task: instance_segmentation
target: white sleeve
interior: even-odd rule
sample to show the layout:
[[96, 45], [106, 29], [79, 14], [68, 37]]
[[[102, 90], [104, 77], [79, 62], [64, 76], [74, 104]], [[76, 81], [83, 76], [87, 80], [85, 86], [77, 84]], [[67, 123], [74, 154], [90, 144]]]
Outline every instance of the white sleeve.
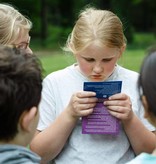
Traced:
[[37, 130], [40, 130], [41, 131], [48, 127], [55, 118], [56, 117], [55, 110], [55, 103], [53, 93], [54, 95], [53, 91], [53, 87], [54, 87], [51, 82], [50, 78], [46, 77], [43, 81], [43, 87], [42, 91], [41, 100], [39, 106], [39, 112], [40, 116], [39, 121], [37, 128]]

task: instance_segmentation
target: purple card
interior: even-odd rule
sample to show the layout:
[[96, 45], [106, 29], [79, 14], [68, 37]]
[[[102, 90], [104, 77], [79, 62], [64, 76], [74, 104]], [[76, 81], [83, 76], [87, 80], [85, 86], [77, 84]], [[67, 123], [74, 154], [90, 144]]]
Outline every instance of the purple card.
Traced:
[[84, 85], [84, 90], [87, 91], [92, 91], [96, 92], [96, 96], [100, 99], [94, 108], [93, 113], [90, 115], [82, 118], [82, 133], [85, 134], [118, 134], [119, 132], [120, 127], [119, 124], [119, 120], [111, 115], [108, 111], [106, 106], [104, 106], [103, 101], [107, 99], [110, 96], [114, 94], [119, 93], [121, 92], [121, 88], [122, 82], [120, 81], [111, 81], [107, 82], [85, 82]]

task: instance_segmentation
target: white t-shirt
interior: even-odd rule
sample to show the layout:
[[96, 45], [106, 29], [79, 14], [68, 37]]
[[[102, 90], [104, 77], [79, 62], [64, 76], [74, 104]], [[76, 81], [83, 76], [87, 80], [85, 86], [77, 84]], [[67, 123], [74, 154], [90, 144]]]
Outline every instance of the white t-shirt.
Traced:
[[[88, 134], [82, 134], [81, 120], [80, 118], [62, 151], [55, 160], [55, 164], [100, 164], [104, 163], [109, 164], [120, 164], [125, 163], [135, 157], [134, 153], [131, 147], [128, 139], [122, 127], [122, 125], [118, 135], [110, 135]], [[38, 130], [42, 131], [50, 125], [60, 113], [64, 110], [68, 103], [73, 93], [78, 91], [83, 90], [83, 82], [89, 81], [75, 68], [75, 64], [61, 70], [52, 73], [45, 78], [43, 82], [43, 89], [41, 102], [39, 107], [40, 109], [40, 118], [38, 126]], [[117, 65], [114, 72], [106, 81], [114, 80], [118, 80], [122, 81], [122, 92], [130, 96], [134, 113], [136, 114], [147, 128], [152, 131], [156, 129], [146, 121], [143, 116], [143, 110], [139, 97], [137, 90], [138, 73], [128, 70], [118, 65]]]

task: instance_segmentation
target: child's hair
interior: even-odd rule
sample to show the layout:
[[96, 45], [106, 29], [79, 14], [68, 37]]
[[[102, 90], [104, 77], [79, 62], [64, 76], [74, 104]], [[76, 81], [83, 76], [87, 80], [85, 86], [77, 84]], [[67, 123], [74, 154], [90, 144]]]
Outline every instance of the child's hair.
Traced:
[[32, 27], [32, 22], [20, 13], [19, 11], [9, 4], [0, 4], [0, 44], [6, 45], [10, 44], [16, 40], [19, 36], [20, 32], [23, 30], [27, 30], [29, 31]]
[[149, 48], [147, 52], [147, 56], [144, 59], [141, 67], [140, 74], [138, 82], [139, 92], [140, 90], [140, 96], [145, 95], [148, 103], [149, 110], [156, 118], [156, 107], [155, 103], [156, 99], [156, 76], [155, 72], [156, 68], [156, 47], [154, 46], [153, 46]]
[[37, 107], [40, 101], [41, 96], [42, 84], [42, 67], [39, 60], [36, 56], [32, 54], [28, 54], [27, 55], [25, 51], [19, 51], [15, 48], [13, 49], [9, 47], [0, 46], [0, 140], [8, 140], [6, 141], [13, 139], [18, 132], [18, 125], [19, 119], [23, 112], [31, 110], [29, 109], [34, 106]]
[[123, 32], [123, 27], [122, 23], [118, 17], [113, 13], [111, 11], [105, 10], [96, 9], [92, 7], [87, 7], [86, 9], [81, 12], [71, 34], [69, 36], [66, 45], [65, 50], [75, 53], [79, 52], [83, 50], [91, 44], [96, 42], [98, 46], [106, 46], [116, 48], [121, 48], [125, 43], [126, 45], [126, 39]]

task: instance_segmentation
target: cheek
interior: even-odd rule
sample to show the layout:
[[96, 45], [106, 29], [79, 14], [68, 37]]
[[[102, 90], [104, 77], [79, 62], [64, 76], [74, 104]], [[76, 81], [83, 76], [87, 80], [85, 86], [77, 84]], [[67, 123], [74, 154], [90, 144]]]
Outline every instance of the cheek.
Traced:
[[83, 74], [87, 74], [91, 72], [92, 71], [92, 67], [91, 64], [88, 63], [84, 61], [80, 61], [82, 62], [79, 62], [79, 67], [81, 71]]
[[107, 72], [111, 74], [114, 70], [116, 63], [117, 62], [111, 62], [106, 64], [105, 63], [104, 68], [105, 72]]

